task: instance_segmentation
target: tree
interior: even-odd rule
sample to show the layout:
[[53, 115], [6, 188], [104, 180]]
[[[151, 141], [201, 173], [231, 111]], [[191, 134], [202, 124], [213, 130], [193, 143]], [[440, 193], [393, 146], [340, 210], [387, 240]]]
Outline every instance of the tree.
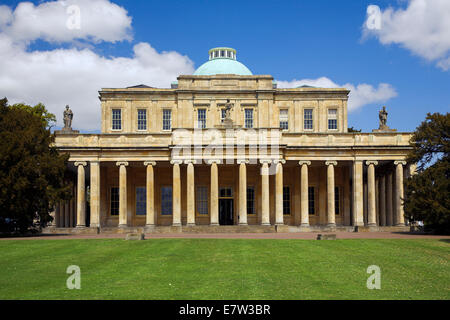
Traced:
[[[40, 104], [33, 107], [22, 104], [9, 106], [6, 98], [0, 101], [0, 230], [5, 231], [17, 231], [24, 232], [33, 227], [45, 227], [52, 219], [49, 213], [57, 202], [64, 199], [70, 199], [70, 187], [64, 182], [68, 178], [67, 165], [68, 155], [60, 155], [53, 145], [54, 138], [49, 129], [55, 121], [55, 116], [47, 111], [44, 105]], [[10, 230], [13, 225], [14, 230]]]
[[428, 114], [425, 120], [416, 130], [411, 141], [413, 148], [408, 157], [408, 162], [417, 163], [417, 174], [412, 176], [406, 181], [405, 190], [405, 199], [404, 204], [406, 217], [415, 221], [424, 221], [425, 227], [440, 233], [450, 233], [450, 123], [450, 113], [444, 114], [435, 113], [433, 114]]

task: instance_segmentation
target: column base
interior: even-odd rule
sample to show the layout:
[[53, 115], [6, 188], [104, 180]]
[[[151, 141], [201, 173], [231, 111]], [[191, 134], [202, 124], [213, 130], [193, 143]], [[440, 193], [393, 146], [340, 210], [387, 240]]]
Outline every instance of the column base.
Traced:
[[210, 223], [210, 226], [219, 226], [219, 223]]
[[366, 225], [369, 227], [376, 227], [377, 226], [376, 223], [370, 223]]
[[180, 227], [183, 225], [180, 223], [173, 223], [172, 226], [176, 227]]
[[77, 225], [76, 228], [78, 229], [82, 229], [86, 228], [86, 225]]
[[190, 227], [196, 226], [196, 224], [194, 223], [188, 223], [187, 226]]
[[118, 228], [126, 228], [129, 226], [126, 224], [120, 224], [119, 223]]
[[241, 223], [240, 221], [239, 225], [243, 226], [247, 226], [249, 224], [247, 223]]
[[269, 226], [272, 224], [268, 223], [261, 223], [262, 226]]
[[334, 223], [329, 223], [325, 226], [330, 227], [336, 227], [336, 224]]

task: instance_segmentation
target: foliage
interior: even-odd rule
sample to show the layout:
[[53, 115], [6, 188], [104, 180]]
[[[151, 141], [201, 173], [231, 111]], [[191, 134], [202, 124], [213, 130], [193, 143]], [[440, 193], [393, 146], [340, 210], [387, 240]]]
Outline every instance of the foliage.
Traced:
[[349, 127], [348, 130], [349, 133], [358, 133], [362, 132], [361, 128], [360, 130], [356, 129], [352, 126], [353, 127]]
[[408, 158], [409, 162], [418, 164], [418, 173], [409, 178], [406, 182], [405, 189], [405, 214], [408, 219], [415, 221], [424, 221], [425, 227], [440, 233], [450, 233], [450, 145], [449, 141], [450, 131], [450, 113], [442, 114], [436, 113], [434, 114], [428, 114], [425, 120], [417, 129], [412, 138], [413, 149]]
[[50, 127], [54, 121], [55, 116], [47, 111], [44, 105], [40, 104], [33, 107], [22, 104], [9, 106], [6, 98], [0, 101], [0, 231], [17, 231], [24, 232], [35, 226], [42, 227], [48, 224], [52, 219], [49, 213], [51, 209], [58, 200], [70, 198], [69, 186], [65, 186], [65, 173], [68, 155], [59, 155], [55, 147], [51, 146], [54, 141], [54, 136], [50, 131]]

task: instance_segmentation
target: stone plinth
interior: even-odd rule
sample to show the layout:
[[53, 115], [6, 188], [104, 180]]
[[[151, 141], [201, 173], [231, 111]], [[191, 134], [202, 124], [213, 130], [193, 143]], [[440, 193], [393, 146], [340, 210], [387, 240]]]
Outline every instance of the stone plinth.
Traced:
[[62, 128], [62, 130], [55, 130], [54, 133], [58, 135], [70, 135], [79, 134], [79, 132], [78, 130], [74, 130], [71, 128]]

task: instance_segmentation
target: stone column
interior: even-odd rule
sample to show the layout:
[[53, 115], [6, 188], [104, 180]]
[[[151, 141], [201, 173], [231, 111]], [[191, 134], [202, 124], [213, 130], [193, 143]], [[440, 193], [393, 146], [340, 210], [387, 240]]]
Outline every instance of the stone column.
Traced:
[[392, 226], [393, 224], [393, 214], [392, 197], [393, 199], [392, 192], [392, 174], [390, 171], [387, 175], [386, 184], [386, 225], [388, 226]]
[[65, 217], [64, 221], [65, 223], [64, 227], [66, 228], [70, 228], [70, 206], [69, 201], [65, 201], [64, 204], [64, 213]]
[[301, 223], [300, 227], [309, 227], [309, 199], [308, 195], [309, 191], [308, 170], [308, 166], [312, 165], [311, 164], [311, 161], [299, 161], [299, 165], [301, 166]]
[[260, 160], [261, 165], [262, 163], [261, 173], [261, 177], [262, 181], [261, 186], [262, 190], [261, 194], [262, 198], [262, 219], [261, 224], [264, 225], [270, 225], [270, 214], [269, 209], [270, 211], [269, 186], [269, 169], [268, 164], [271, 163], [271, 160]]
[[77, 184], [77, 228], [84, 228], [86, 225], [86, 214], [85, 210], [86, 206], [85, 199], [85, 166], [87, 166], [87, 162], [75, 162], [74, 166], [75, 165], [78, 169]]
[[195, 188], [194, 165], [197, 162], [194, 160], [187, 160], [186, 159], [185, 164], [187, 164], [187, 225], [191, 226], [195, 225]]
[[127, 171], [126, 167], [130, 164], [128, 162], [123, 161], [115, 163], [119, 168], [119, 227], [127, 227], [128, 223], [127, 196]]
[[180, 168], [180, 164], [183, 162], [180, 160], [172, 160], [171, 163], [173, 166], [173, 201], [172, 199], [173, 205], [173, 221], [172, 225], [175, 226], [181, 226], [181, 185]]
[[60, 219], [61, 209], [59, 201], [55, 206], [55, 215], [54, 226], [58, 228], [60, 227]]
[[396, 167], [396, 225], [399, 226], [403, 226], [405, 225], [404, 214], [404, 206], [403, 201], [404, 195], [403, 174], [404, 176], [403, 167], [405, 164], [406, 166], [406, 161], [395, 161], [394, 164]]
[[219, 160], [210, 160], [207, 162], [211, 165], [210, 196], [211, 205], [210, 220], [210, 225], [219, 225], [219, 210], [218, 206], [219, 198], [218, 191], [219, 193], [218, 174], [218, 166], [216, 166], [222, 162]]
[[353, 166], [353, 194], [354, 192], [353, 199], [353, 226], [364, 226], [363, 213], [363, 160], [355, 160]]
[[91, 161], [90, 163], [91, 175], [90, 180], [91, 184], [90, 189], [90, 206], [91, 212], [90, 227], [96, 228], [100, 227], [100, 161]]
[[366, 165], [368, 165], [368, 226], [376, 226], [376, 195], [375, 174], [375, 166], [379, 164], [378, 163], [377, 161], [366, 161]]
[[337, 164], [337, 162], [335, 161], [326, 161], [325, 164], [327, 167], [327, 225], [331, 227], [335, 226], [335, 190], [335, 185], [334, 168]]
[[382, 226], [386, 226], [386, 190], [385, 185], [386, 187], [386, 181], [384, 173], [380, 178], [379, 189], [379, 201], [380, 221], [380, 225]]
[[248, 224], [247, 219], [247, 181], [246, 164], [250, 161], [246, 160], [236, 160], [239, 165], [239, 225], [246, 225]]
[[155, 216], [154, 193], [154, 166], [156, 166], [156, 162], [152, 161], [147, 161], [143, 165], [147, 167], [146, 174], [146, 227], [150, 227], [150, 228], [155, 226]]
[[278, 225], [283, 225], [284, 223], [283, 210], [283, 166], [281, 166], [287, 162], [284, 160], [277, 160], [275, 161], [276, 165], [276, 169], [275, 186], [276, 184], [275, 197], [276, 201], [275, 202], [275, 224]]
[[59, 209], [60, 207], [59, 214], [59, 222], [58, 227], [60, 228], [64, 228], [64, 203], [65, 202], [61, 201], [59, 203]]

